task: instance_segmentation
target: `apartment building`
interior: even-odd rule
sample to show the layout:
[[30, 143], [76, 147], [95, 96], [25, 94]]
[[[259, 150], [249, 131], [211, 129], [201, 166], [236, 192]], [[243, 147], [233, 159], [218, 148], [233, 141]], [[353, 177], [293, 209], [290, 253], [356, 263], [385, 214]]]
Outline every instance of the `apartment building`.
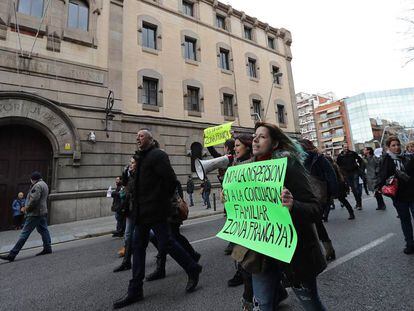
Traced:
[[296, 103], [298, 111], [299, 124], [301, 136], [303, 138], [312, 141], [315, 146], [319, 146], [317, 131], [315, 120], [314, 111], [315, 107], [332, 101], [332, 97], [329, 95], [307, 94], [309, 93], [299, 92], [301, 93], [296, 94]]
[[58, 223], [110, 215], [110, 201], [105, 196], [105, 191], [118, 175], [136, 149], [135, 136], [139, 128], [150, 128], [162, 147], [168, 154], [179, 179], [183, 182], [194, 170], [194, 160], [209, 155], [203, 144], [203, 128], [233, 120], [235, 132], [251, 132], [255, 121], [259, 118], [276, 124], [293, 136], [299, 132], [291, 63], [292, 34], [284, 28], [276, 28], [228, 5], [212, 0], [144, 0], [129, 1], [39, 0], [0, 0], [0, 189], [3, 194], [0, 198], [0, 229], [7, 229], [11, 222], [10, 203], [18, 191], [27, 191], [29, 172], [35, 169], [41, 171], [50, 187], [50, 223]]
[[315, 119], [319, 144], [321, 150], [326, 154], [333, 156], [337, 156], [340, 152], [344, 143], [351, 145], [351, 138], [348, 120], [344, 102], [342, 99], [334, 102], [321, 105], [315, 109]]

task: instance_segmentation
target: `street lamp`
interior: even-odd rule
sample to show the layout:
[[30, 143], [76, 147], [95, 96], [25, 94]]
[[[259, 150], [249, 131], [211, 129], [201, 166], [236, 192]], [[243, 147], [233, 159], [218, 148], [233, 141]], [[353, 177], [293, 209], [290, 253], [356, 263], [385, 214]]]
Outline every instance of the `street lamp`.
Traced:
[[264, 120], [266, 120], [266, 118], [268, 110], [270, 103], [273, 90], [273, 87], [275, 83], [277, 83], [279, 77], [280, 79], [283, 75], [283, 73], [281, 72], [276, 72], [274, 73], [273, 74], [273, 78], [270, 91], [269, 97], [267, 105], [264, 116]]

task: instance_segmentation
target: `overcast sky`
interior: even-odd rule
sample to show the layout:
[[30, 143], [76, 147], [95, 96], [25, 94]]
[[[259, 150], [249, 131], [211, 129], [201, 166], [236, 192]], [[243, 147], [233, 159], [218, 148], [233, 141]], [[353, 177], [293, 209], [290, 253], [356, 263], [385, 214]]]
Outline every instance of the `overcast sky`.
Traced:
[[260, 0], [221, 0], [225, 3], [230, 4], [236, 9], [245, 11], [247, 15], [253, 16], [277, 28], [285, 28], [291, 30], [293, 39], [292, 48], [293, 59], [292, 63], [296, 93], [301, 91], [313, 93], [323, 93], [332, 91], [340, 98], [354, 95], [368, 91], [409, 87], [414, 87], [414, 62], [404, 67], [407, 53], [403, 52], [403, 48], [408, 46], [408, 40], [403, 34], [407, 27], [401, 20], [407, 13], [406, 9], [412, 0]]

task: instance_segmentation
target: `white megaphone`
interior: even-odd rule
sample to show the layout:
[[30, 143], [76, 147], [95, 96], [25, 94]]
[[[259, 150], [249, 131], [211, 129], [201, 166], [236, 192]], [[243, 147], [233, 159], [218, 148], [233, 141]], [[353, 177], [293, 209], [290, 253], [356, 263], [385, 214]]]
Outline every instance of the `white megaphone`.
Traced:
[[204, 180], [208, 173], [216, 169], [223, 168], [227, 168], [227, 167], [231, 161], [232, 161], [233, 157], [232, 155], [225, 155], [220, 157], [212, 159], [206, 160], [195, 159], [195, 167], [196, 173], [198, 177], [200, 180]]

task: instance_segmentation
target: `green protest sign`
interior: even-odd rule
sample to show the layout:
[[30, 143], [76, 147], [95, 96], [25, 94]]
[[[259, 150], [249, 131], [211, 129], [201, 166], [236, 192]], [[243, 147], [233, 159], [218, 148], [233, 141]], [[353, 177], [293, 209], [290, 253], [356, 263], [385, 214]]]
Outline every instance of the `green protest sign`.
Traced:
[[218, 145], [223, 143], [227, 140], [231, 138], [231, 135], [230, 130], [233, 123], [234, 122], [230, 122], [219, 126], [211, 127], [204, 130], [204, 147], [208, 147]]
[[281, 192], [283, 188], [287, 165], [287, 158], [273, 160], [263, 161], [230, 167], [226, 172], [223, 183], [223, 193], [225, 201], [225, 207], [227, 214], [227, 220], [223, 228], [216, 236], [223, 239], [240, 245], [284, 262], [290, 263], [297, 245], [297, 235], [288, 209], [281, 204]]

